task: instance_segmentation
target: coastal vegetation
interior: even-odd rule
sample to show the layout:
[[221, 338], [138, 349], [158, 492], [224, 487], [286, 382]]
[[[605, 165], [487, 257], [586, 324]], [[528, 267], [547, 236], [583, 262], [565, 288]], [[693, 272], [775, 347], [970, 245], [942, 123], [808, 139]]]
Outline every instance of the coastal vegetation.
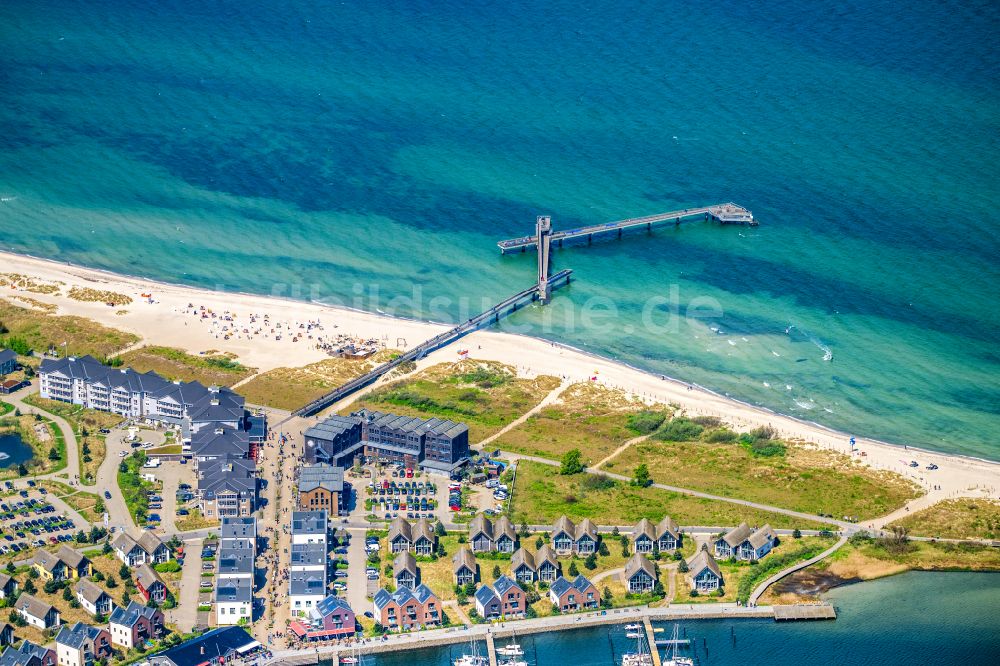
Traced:
[[744, 499], [809, 513], [862, 520], [888, 514], [920, 494], [919, 488], [899, 475], [871, 469], [845, 455], [796, 444], [784, 444], [767, 437], [734, 437], [729, 442], [707, 441], [717, 439], [720, 429], [704, 429], [696, 441], [654, 441], [657, 437], [632, 445], [603, 467], [630, 477], [640, 465], [646, 465], [653, 482], [683, 487], [719, 495]]
[[171, 380], [198, 381], [207, 386], [230, 386], [254, 374], [256, 369], [242, 365], [234, 356], [220, 353], [190, 354], [180, 349], [161, 346], [146, 346], [124, 353], [119, 357], [123, 364], [139, 372], [153, 371]]
[[588, 517], [600, 525], [631, 525], [644, 517], [656, 521], [668, 514], [681, 525], [736, 525], [742, 522], [759, 525], [769, 523], [776, 528], [823, 529], [824, 525], [781, 514], [758, 510], [734, 503], [698, 498], [653, 487], [643, 487], [597, 474], [559, 475], [558, 468], [540, 463], [522, 460], [518, 464], [511, 504], [511, 518], [518, 524], [524, 521], [530, 524], [550, 523], [563, 514], [575, 520]]
[[329, 358], [301, 367], [279, 367], [257, 375], [245, 383], [240, 385], [238, 390], [250, 404], [263, 405], [286, 410], [294, 410], [327, 393], [350, 380], [362, 375], [379, 364], [388, 360], [396, 350], [383, 350], [366, 359]]
[[139, 336], [106, 327], [92, 320], [83, 317], [64, 315], [57, 316], [18, 306], [0, 297], [0, 328], [8, 330], [7, 337], [22, 339], [31, 351], [42, 352], [57, 348], [61, 353], [82, 355], [91, 354], [99, 358], [104, 358], [139, 341]]
[[58, 294], [63, 283], [40, 280], [36, 278], [22, 274], [14, 273], [0, 273], [0, 287], [4, 287], [8, 288], [13, 287], [20, 290], [36, 293], [45, 294]]
[[178, 531], [188, 531], [201, 529], [220, 525], [219, 521], [205, 518], [198, 509], [192, 509], [187, 516], [179, 517], [175, 520], [175, 526]]
[[74, 300], [88, 302], [98, 302], [116, 306], [129, 305], [134, 301], [130, 296], [116, 292], [74, 286], [69, 290], [68, 297]]
[[470, 430], [470, 443], [475, 443], [497, 432], [537, 405], [550, 392], [559, 386], [559, 379], [545, 375], [532, 378], [519, 378], [511, 366], [496, 362], [464, 360], [457, 363], [437, 364], [408, 378], [376, 390], [360, 398], [349, 410], [365, 408], [424, 418], [437, 417], [467, 423]]
[[943, 501], [909, 515], [891, 525], [906, 528], [913, 535], [941, 538], [968, 539], [1000, 539], [1000, 502], [991, 499], [960, 498]]
[[574, 448], [580, 450], [585, 464], [592, 465], [614, 452], [618, 447], [633, 438], [650, 435], [661, 427], [673, 411], [672, 407], [665, 405], [651, 406], [620, 391], [589, 383], [569, 385], [559, 396], [558, 401], [541, 409], [516, 427], [503, 434], [496, 442], [498, 447], [506, 451], [558, 459]]
[[116, 414], [87, 408], [75, 404], [41, 398], [38, 394], [32, 394], [23, 401], [51, 414], [63, 418], [71, 427], [77, 440], [80, 465], [79, 473], [81, 482], [85, 485], [94, 485], [98, 470], [105, 458], [106, 452], [105, 435], [99, 431], [115, 427], [123, 421], [122, 417]]

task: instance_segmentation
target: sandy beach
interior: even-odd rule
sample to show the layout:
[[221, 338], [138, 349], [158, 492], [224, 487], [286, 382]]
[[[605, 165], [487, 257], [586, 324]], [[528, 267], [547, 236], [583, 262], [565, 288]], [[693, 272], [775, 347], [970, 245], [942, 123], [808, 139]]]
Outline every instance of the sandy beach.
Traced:
[[[0, 273], [16, 273], [44, 282], [62, 283], [60, 294], [42, 294], [5, 288], [2, 295], [25, 307], [18, 295], [57, 306], [57, 314], [79, 315], [142, 337], [142, 343], [178, 347], [195, 354], [212, 350], [235, 354], [243, 364], [265, 371], [278, 367], [295, 367], [329, 358], [315, 343], [342, 334], [375, 341], [388, 348], [408, 349], [448, 328], [444, 326], [278, 298], [197, 289], [124, 276], [8, 253], [0, 253]], [[514, 366], [522, 375], [552, 374], [573, 382], [594, 381], [626, 391], [648, 401], [676, 404], [691, 415], [718, 416], [740, 431], [767, 424], [777, 430], [781, 437], [851, 454], [850, 436], [733, 400], [700, 388], [661, 377], [539, 339], [491, 331], [478, 331], [430, 355], [418, 363], [420, 367], [457, 360], [459, 350], [469, 350], [469, 358], [500, 361]], [[900, 473], [927, 488], [927, 493], [896, 513], [902, 515], [950, 497], [997, 497], [1000, 490], [1000, 463], [897, 446], [866, 439], [856, 433], [856, 458], [867, 465]], [[104, 303], [78, 301], [65, 296], [73, 286], [118, 292], [134, 299], [128, 306], [110, 307]], [[216, 319], [201, 316], [202, 309], [216, 313]], [[924, 468], [933, 462], [940, 468], [930, 472]], [[919, 461], [919, 468], [908, 467], [910, 460]], [[896, 518], [896, 514], [878, 521], [882, 524]]]

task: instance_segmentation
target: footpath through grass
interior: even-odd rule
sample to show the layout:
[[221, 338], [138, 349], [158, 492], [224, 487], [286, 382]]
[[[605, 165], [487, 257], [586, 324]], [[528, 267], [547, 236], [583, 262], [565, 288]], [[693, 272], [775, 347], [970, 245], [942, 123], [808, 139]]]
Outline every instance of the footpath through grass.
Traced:
[[946, 538], [969, 539], [1000, 539], [1000, 502], [989, 499], [960, 498], [942, 501], [927, 508], [913, 513], [897, 521], [892, 525], [904, 527], [913, 535]]
[[674, 409], [666, 405], [648, 405], [619, 391], [591, 384], [574, 384], [561, 393], [557, 402], [547, 406], [532, 415], [523, 423], [507, 432], [497, 440], [496, 445], [502, 450], [559, 460], [570, 449], [580, 449], [585, 464], [592, 465], [603, 459], [624, 443], [636, 437], [652, 433], [668, 418]]
[[755, 455], [751, 449], [738, 443], [719, 443], [700, 441], [657, 441], [647, 440], [631, 447], [605, 466], [607, 470], [631, 477], [638, 464], [646, 464], [654, 482], [683, 487], [723, 496], [744, 499], [798, 511], [841, 518], [847, 516], [863, 520], [888, 514], [922, 493], [917, 487], [899, 475], [866, 467], [845, 455], [792, 444], [784, 447], [781, 453], [767, 456]]
[[631, 525], [644, 517], [656, 522], [667, 514], [681, 525], [734, 526], [742, 522], [759, 525], [769, 523], [776, 528], [825, 529], [826, 525], [727, 502], [697, 498], [652, 487], [638, 487], [599, 475], [584, 473], [565, 476], [558, 473], [559, 468], [529, 461], [520, 461], [518, 465], [512, 499], [511, 518], [519, 525], [523, 520], [531, 524], [550, 523], [563, 514], [575, 520], [588, 517], [599, 525]]
[[122, 363], [140, 372], [154, 371], [171, 380], [198, 381], [207, 386], [215, 385], [230, 386], [254, 374], [257, 370], [243, 365], [230, 356], [219, 354], [192, 355], [180, 349], [161, 346], [145, 346], [121, 355]]
[[106, 436], [100, 433], [100, 429], [108, 429], [119, 425], [123, 420], [121, 416], [113, 413], [84, 408], [79, 405], [41, 398], [38, 394], [32, 394], [23, 401], [44, 411], [64, 419], [69, 423], [76, 437], [79, 450], [80, 468], [78, 472], [83, 485], [94, 485], [99, 467], [103, 463], [106, 453]]
[[360, 398], [348, 411], [364, 408], [423, 418], [441, 418], [467, 423], [470, 429], [470, 444], [474, 445], [483, 439], [495, 433], [533, 408], [550, 392], [560, 385], [558, 378], [544, 375], [533, 378], [518, 378], [513, 367], [495, 362], [466, 360], [455, 363], [440, 364], [426, 369], [414, 376], [375, 391]]

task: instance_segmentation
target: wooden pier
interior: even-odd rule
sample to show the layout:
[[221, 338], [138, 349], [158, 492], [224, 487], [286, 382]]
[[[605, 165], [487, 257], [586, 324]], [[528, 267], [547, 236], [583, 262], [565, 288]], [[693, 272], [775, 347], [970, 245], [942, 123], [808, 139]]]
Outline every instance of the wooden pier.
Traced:
[[418, 360], [431, 351], [447, 345], [483, 325], [497, 322], [500, 318], [511, 314], [525, 304], [540, 299], [540, 289], [552, 289], [569, 283], [572, 270], [566, 269], [547, 277], [546, 281], [519, 292], [470, 319], [462, 324], [432, 338], [392, 360], [379, 366], [362, 376], [354, 379], [292, 413], [300, 417], [311, 416], [358, 390], [374, 382], [403, 363]]
[[645, 616], [643, 619], [643, 623], [647, 639], [649, 650], [652, 656], [653, 664], [655, 666], [662, 666], [662, 663], [659, 651], [656, 646], [654, 631], [649, 616]]
[[773, 607], [775, 621], [779, 622], [784, 621], [817, 620], [835, 620], [837, 616], [834, 607], [828, 603], [818, 603], [814, 604], [799, 604], [779, 605]]
[[[647, 216], [622, 220], [563, 231], [553, 231], [548, 234], [549, 241], [560, 246], [564, 240], [586, 238], [588, 242], [603, 235], [614, 233], [620, 238], [624, 231], [644, 227], [651, 230], [653, 224], [668, 223], [680, 224], [682, 221], [694, 218], [713, 219], [723, 224], [734, 224], [756, 226], [758, 223], [749, 210], [731, 202], [729, 203], [668, 212]], [[529, 248], [537, 247], [540, 234], [536, 231], [535, 235], [499, 241], [498, 246], [502, 254], [516, 250], [525, 251]], [[546, 224], [550, 220], [546, 217]]]
[[488, 656], [489, 666], [498, 666], [497, 654], [494, 637], [492, 632], [486, 634], [486, 641]]

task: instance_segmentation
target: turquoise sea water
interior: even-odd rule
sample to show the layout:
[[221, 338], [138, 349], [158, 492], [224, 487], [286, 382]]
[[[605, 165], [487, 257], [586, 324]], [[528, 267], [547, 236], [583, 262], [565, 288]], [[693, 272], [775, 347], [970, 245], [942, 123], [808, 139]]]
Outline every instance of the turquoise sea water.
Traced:
[[505, 324], [861, 435], [999, 459], [1000, 353], [1000, 242], [994, 228], [1000, 208], [998, 4], [991, 2], [639, 2], [415, 2], [344, 3], [198, 2], [62, 2], [9, 0], [0, 5], [0, 246], [14, 251], [187, 284], [322, 300], [437, 320], [454, 319], [533, 282], [532, 255], [498, 256], [496, 240], [529, 232], [536, 214], [549, 213], [560, 228], [731, 200], [751, 208], [763, 224], [752, 230], [695, 223], [617, 242], [555, 252], [555, 268], [572, 267], [578, 279], [548, 309], [529, 308]]
[[[830, 622], [776, 623], [772, 620], [721, 621], [691, 621], [680, 623], [680, 629], [697, 649], [685, 652], [696, 657], [698, 666], [837, 664], [873, 666], [912, 666], [920, 664], [975, 666], [995, 664], [1000, 645], [1000, 624], [995, 620], [1000, 609], [1000, 574], [946, 573], [913, 573], [833, 590], [827, 597], [837, 608], [838, 620]], [[518, 638], [534, 666], [609, 666], [619, 664], [622, 651], [635, 648], [633, 641], [626, 639], [621, 625]], [[447, 666], [451, 659], [469, 650], [467, 645], [377, 658], [378, 666], [402, 666], [416, 663], [429, 666]], [[663, 624], [665, 638], [672, 632], [673, 624]]]

